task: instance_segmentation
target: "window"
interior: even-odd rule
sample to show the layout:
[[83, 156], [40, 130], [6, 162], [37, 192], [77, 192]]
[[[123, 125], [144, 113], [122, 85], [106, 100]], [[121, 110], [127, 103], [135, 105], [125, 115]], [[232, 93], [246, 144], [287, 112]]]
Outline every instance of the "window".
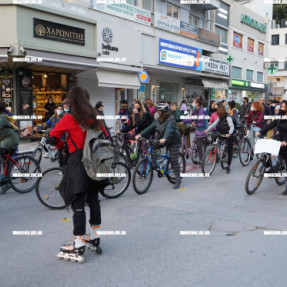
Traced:
[[227, 30], [222, 28], [218, 26], [215, 26], [215, 33], [220, 35], [221, 43], [227, 43]]
[[234, 67], [232, 67], [232, 76], [233, 78], [242, 79], [242, 68]]
[[167, 16], [169, 16], [176, 19], [179, 19], [179, 8], [173, 5], [168, 3], [167, 6]]
[[126, 0], [127, 4], [130, 4], [138, 7], [141, 8], [151, 11], [153, 11], [153, 0]]
[[259, 42], [258, 45], [258, 55], [259, 55], [263, 56], [264, 54], [264, 44]]
[[246, 80], [251, 81], [253, 81], [253, 70], [248, 70], [247, 68], [246, 73]]
[[233, 46], [235, 47], [242, 48], [243, 46], [243, 35], [239, 34], [240, 33], [233, 32]]
[[254, 45], [255, 41], [253, 39], [249, 38], [248, 37], [247, 50], [248, 51], [254, 53]]
[[261, 72], [257, 72], [257, 82], [263, 82], [263, 73]]
[[272, 45], [279, 45], [279, 35], [272, 35]]
[[190, 15], [189, 18], [189, 24], [196, 26], [200, 25], [199, 24], [199, 18], [196, 17], [192, 15]]

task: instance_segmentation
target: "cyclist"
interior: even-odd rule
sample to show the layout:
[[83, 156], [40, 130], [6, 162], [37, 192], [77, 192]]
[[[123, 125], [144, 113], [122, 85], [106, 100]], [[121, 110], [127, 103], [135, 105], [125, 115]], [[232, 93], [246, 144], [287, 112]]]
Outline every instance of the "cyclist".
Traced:
[[44, 120], [46, 122], [54, 113], [54, 109], [55, 111], [56, 106], [55, 104], [52, 96], [50, 96], [47, 103], [45, 104], [44, 108], [46, 112]]
[[207, 127], [207, 120], [203, 117], [207, 114], [206, 113], [203, 107], [203, 102], [202, 98], [198, 97], [196, 98], [195, 98], [192, 104], [192, 105], [194, 109], [191, 115], [196, 117], [195, 121], [192, 119], [188, 120], [184, 120], [183, 123], [184, 124], [192, 123], [192, 125], [195, 131], [195, 135], [197, 148], [199, 157], [200, 164], [202, 161], [204, 145], [203, 141], [207, 136], [208, 135], [204, 132]]
[[[249, 113], [247, 117], [247, 127], [250, 131], [251, 138], [250, 136], [250, 138], [252, 143], [252, 147], [254, 146], [255, 136], [255, 132], [258, 132], [263, 128], [264, 124], [264, 109], [262, 103], [258, 101], [256, 101], [252, 103], [250, 112]], [[250, 159], [251, 160], [253, 160], [253, 152]]]
[[67, 141], [68, 145], [69, 156], [67, 164], [67, 179], [68, 185], [67, 189], [74, 198], [71, 204], [73, 212], [74, 238], [72, 245], [63, 245], [60, 251], [69, 253], [73, 256], [78, 254], [82, 255], [85, 250], [85, 241], [84, 237], [86, 229], [86, 223], [85, 202], [88, 202], [90, 209], [90, 241], [95, 240], [99, 238], [97, 232], [99, 230], [101, 222], [101, 215], [100, 202], [98, 198], [98, 193], [100, 189], [105, 187], [102, 182], [91, 180], [87, 174], [82, 162], [83, 154], [83, 150], [85, 139], [87, 133], [85, 130], [91, 128], [104, 131], [106, 138], [108, 135], [104, 128], [102, 121], [97, 120], [95, 110], [90, 103], [87, 97], [87, 92], [79, 86], [74, 86], [69, 92], [68, 97], [71, 113], [64, 116], [63, 118], [50, 133], [50, 137], [55, 140], [56, 145], [60, 150], [65, 144], [59, 139], [66, 133], [68, 133]]
[[[18, 147], [19, 143], [19, 138], [17, 130], [13, 128], [13, 127], [9, 122], [9, 121], [5, 112], [6, 106], [4, 102], [0, 102], [0, 184], [3, 178], [3, 175], [1, 171], [2, 164], [1, 163], [1, 155], [5, 150], [6, 149], [15, 149]], [[9, 189], [9, 184], [3, 185], [1, 183], [1, 193], [3, 193]]]
[[[274, 128], [277, 128], [278, 132], [275, 138], [281, 141], [281, 147], [279, 152], [279, 156], [285, 159], [285, 163], [287, 163], [287, 120], [282, 119], [280, 120], [275, 120], [273, 121], [268, 125], [263, 128], [258, 132], [256, 132], [256, 136], [264, 135], [270, 130]], [[279, 115], [283, 116], [287, 116], [287, 101], [283, 100], [281, 104], [281, 109], [280, 107]], [[277, 171], [278, 173], [278, 165], [277, 165], [273, 168], [272, 172], [276, 173]], [[287, 187], [286, 185], [286, 190], [281, 194], [283, 195], [287, 195]]]
[[58, 104], [56, 109], [54, 115], [51, 116], [48, 121], [47, 121], [41, 125], [37, 126], [34, 127], [34, 130], [50, 129], [53, 129], [56, 125], [64, 116], [64, 109], [62, 104]]
[[216, 112], [218, 116], [217, 120], [206, 129], [205, 132], [207, 133], [214, 128], [217, 127], [218, 132], [226, 136], [227, 149], [228, 155], [226, 171], [227, 174], [231, 173], [230, 172], [230, 168], [232, 160], [233, 146], [235, 131], [235, 130], [232, 118], [227, 112], [225, 106], [220, 105], [222, 106], [219, 106]]
[[236, 104], [234, 100], [230, 101], [228, 103], [228, 114], [236, 119], [237, 119], [238, 115], [238, 111], [236, 107], [235, 106]]
[[[145, 109], [144, 105], [141, 101], [137, 100], [136, 100], [134, 104], [133, 111], [131, 116], [131, 120], [130, 124], [120, 130], [122, 131], [120, 132], [127, 133], [135, 129], [135, 132], [130, 135], [130, 139], [135, 139], [135, 136], [150, 125], [151, 125], [154, 120], [153, 116], [150, 112]], [[141, 147], [143, 152], [145, 152], [147, 147], [143, 144]]]
[[249, 114], [251, 106], [250, 107], [249, 101], [247, 97], [243, 97], [243, 102], [239, 110], [239, 115], [242, 123], [246, 123], [248, 114]]
[[168, 104], [164, 103], [160, 103], [156, 105], [156, 109], [159, 113], [159, 118], [153, 121], [154, 122], [150, 125], [134, 138], [137, 140], [141, 137], [145, 137], [146, 138], [156, 133], [159, 139], [160, 143], [165, 145], [168, 148], [170, 157], [171, 165], [176, 177], [176, 181], [172, 189], [178, 189], [181, 183], [180, 174], [180, 167], [178, 159], [180, 150], [180, 146], [181, 140], [179, 132], [178, 132], [174, 118], [171, 114]]

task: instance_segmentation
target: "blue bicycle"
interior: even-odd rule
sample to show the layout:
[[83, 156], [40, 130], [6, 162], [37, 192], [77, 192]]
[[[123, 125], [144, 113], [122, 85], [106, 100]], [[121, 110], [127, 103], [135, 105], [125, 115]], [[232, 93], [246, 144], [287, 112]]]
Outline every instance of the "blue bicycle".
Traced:
[[[133, 173], [132, 180], [133, 187], [136, 193], [143, 194], [148, 191], [152, 183], [153, 177], [153, 171], [155, 170], [157, 173], [159, 178], [163, 177], [163, 176], [167, 177], [168, 181], [174, 184], [175, 182], [175, 175], [173, 170], [171, 167], [170, 157], [167, 153], [163, 155], [155, 151], [158, 150], [160, 145], [158, 140], [153, 140], [139, 139], [146, 141], [149, 147], [148, 152], [143, 159], [138, 162]], [[184, 173], [186, 168], [186, 164], [184, 155], [180, 152], [179, 155], [180, 173]], [[163, 165], [160, 164], [162, 158], [163, 160]]]

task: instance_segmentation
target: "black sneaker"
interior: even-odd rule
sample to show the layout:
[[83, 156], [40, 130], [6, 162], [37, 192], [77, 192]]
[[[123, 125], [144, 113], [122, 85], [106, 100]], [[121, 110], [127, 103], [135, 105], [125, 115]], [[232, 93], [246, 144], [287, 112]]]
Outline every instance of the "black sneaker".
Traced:
[[281, 194], [283, 195], [287, 195], [287, 187], [286, 190]]
[[5, 184], [1, 186], [1, 190], [0, 193], [3, 194], [7, 192], [5, 191], [7, 191], [11, 188], [9, 184], [7, 184], [9, 183]]

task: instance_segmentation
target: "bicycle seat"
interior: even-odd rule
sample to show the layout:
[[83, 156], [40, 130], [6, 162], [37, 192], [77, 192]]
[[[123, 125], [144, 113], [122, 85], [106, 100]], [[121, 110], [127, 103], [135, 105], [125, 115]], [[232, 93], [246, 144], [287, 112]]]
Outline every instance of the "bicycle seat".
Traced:
[[12, 148], [14, 149], [2, 149], [1, 155], [6, 155], [10, 154], [11, 156], [15, 153], [16, 149], [17, 148]]

